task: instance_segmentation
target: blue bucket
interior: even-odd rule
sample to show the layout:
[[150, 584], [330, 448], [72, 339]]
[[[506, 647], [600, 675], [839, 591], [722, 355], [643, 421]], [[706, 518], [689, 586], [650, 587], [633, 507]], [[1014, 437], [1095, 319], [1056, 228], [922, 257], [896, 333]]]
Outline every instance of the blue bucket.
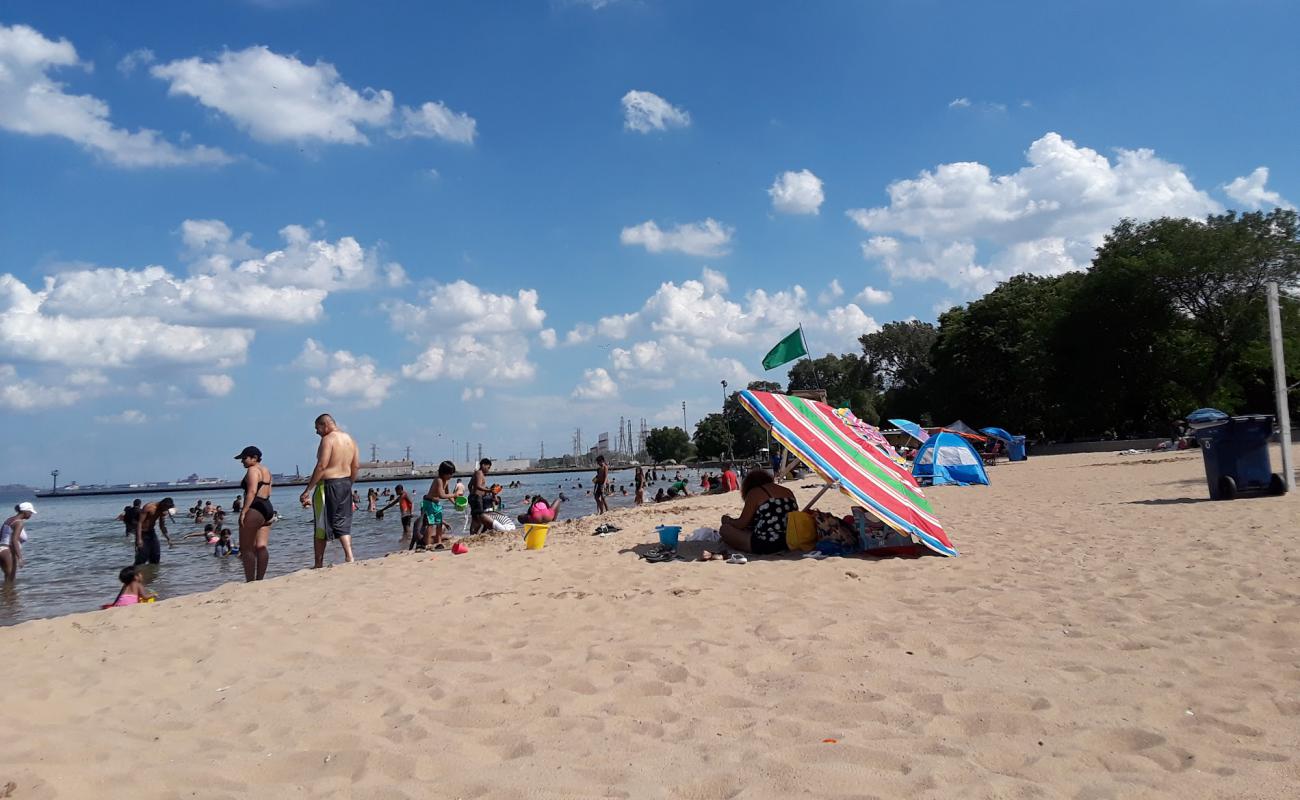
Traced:
[[671, 548], [676, 549], [678, 545], [678, 541], [681, 530], [681, 526], [673, 526], [661, 525], [656, 527], [661, 545]]

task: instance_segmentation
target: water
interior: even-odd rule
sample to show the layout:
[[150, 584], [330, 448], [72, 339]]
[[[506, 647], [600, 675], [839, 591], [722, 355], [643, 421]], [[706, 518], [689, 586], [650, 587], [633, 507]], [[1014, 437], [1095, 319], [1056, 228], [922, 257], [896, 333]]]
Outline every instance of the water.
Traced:
[[[113, 600], [120, 587], [117, 572], [134, 561], [134, 539], [124, 535], [124, 525], [115, 518], [135, 496], [79, 497], [36, 499], [28, 496], [0, 495], [0, 521], [9, 517], [17, 501], [32, 500], [39, 512], [27, 525], [29, 540], [23, 549], [25, 563], [13, 584], [0, 583], [0, 627], [27, 620], [91, 610]], [[180, 542], [181, 535], [203, 528], [181, 515], [201, 497], [225, 508], [234, 543], [238, 543], [237, 518], [229, 511], [236, 492], [230, 491], [218, 496], [199, 492], [171, 492], [178, 506], [178, 515], [169, 527], [175, 547], [168, 548], [164, 540], [161, 565], [144, 567], [148, 588], [162, 599], [209, 590], [223, 583], [243, 580], [243, 566], [238, 556], [216, 557], [200, 537]], [[282, 518], [271, 528], [268, 579], [312, 566], [313, 559], [311, 512], [296, 503], [302, 487], [275, 488], [271, 499]], [[539, 494], [554, 500], [561, 486], [568, 499], [560, 509], [561, 520], [595, 513], [594, 499], [588, 494], [593, 473], [589, 471], [494, 478], [501, 485], [517, 479], [522, 486], [502, 490], [503, 510], [514, 516], [524, 511], [524, 495]], [[356, 559], [380, 557], [397, 549], [401, 535], [400, 514], [395, 506], [380, 521], [364, 510], [366, 488], [390, 489], [400, 481], [357, 484], [363, 502], [354, 517], [352, 543]], [[617, 492], [608, 499], [611, 509], [633, 505], [632, 470], [611, 471], [612, 481], [627, 486], [627, 497]], [[446, 519], [454, 535], [464, 531], [465, 514], [446, 507]], [[416, 501], [428, 489], [428, 479], [401, 481]], [[325, 563], [341, 563], [343, 553], [337, 543], [329, 543]], [[700, 477], [694, 470], [681, 471], [694, 492]], [[147, 503], [162, 498], [164, 492], [138, 495]], [[662, 478], [647, 494], [668, 484]], [[381, 507], [391, 498], [381, 498]]]

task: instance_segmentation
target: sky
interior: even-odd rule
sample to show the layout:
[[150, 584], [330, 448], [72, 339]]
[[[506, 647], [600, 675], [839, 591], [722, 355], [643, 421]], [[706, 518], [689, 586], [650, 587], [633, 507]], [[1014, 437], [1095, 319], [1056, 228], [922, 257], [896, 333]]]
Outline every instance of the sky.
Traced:
[[273, 471], [311, 468], [316, 413], [330, 411], [368, 453], [434, 462], [471, 448], [497, 458], [570, 453], [579, 427], [585, 449], [623, 417], [652, 426], [693, 424], [751, 379], [785, 380], [785, 368], [764, 372], [762, 354], [801, 324], [813, 355], [856, 351], [858, 337], [894, 319], [932, 319], [1016, 274], [1081, 270], [1115, 221], [1286, 207], [1300, 200], [1300, 60], [1293, 42], [1300, 5], [1282, 0], [1052, 3], [915, 0], [773, 3], [672, 0], [533, 0], [381, 4], [327, 0], [236, 0], [115, 4], [5, 0], [0, 18], [0, 483], [105, 482], [236, 475], [233, 453], [257, 443]]

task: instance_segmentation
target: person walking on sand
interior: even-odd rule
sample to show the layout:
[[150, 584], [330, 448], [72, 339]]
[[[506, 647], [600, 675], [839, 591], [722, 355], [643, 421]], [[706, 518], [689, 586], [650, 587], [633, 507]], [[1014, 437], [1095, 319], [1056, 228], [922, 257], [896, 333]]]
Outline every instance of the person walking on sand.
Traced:
[[174, 546], [167, 529], [167, 522], [175, 513], [174, 502], [171, 497], [166, 497], [160, 501], [144, 505], [138, 518], [135, 533], [135, 542], [136, 552], [134, 565], [139, 566], [146, 563], [158, 565], [161, 559], [161, 547], [155, 528], [160, 528], [170, 548]]
[[327, 542], [332, 539], [339, 541], [344, 553], [345, 561], [350, 563], [354, 561], [350, 535], [353, 517], [352, 500], [352, 487], [359, 470], [359, 453], [352, 437], [340, 430], [332, 416], [326, 413], [317, 417], [314, 424], [316, 433], [320, 438], [315, 465], [306, 488], [299, 498], [302, 506], [313, 508], [314, 526], [314, 569], [323, 567]]
[[398, 484], [395, 488], [394, 498], [376, 511], [376, 519], [382, 519], [382, 514], [395, 504], [399, 505], [401, 518], [402, 532], [399, 547], [405, 546], [411, 540], [412, 532], [413, 508], [413, 501], [402, 485]]
[[596, 461], [597, 467], [596, 474], [593, 480], [593, 493], [597, 508], [597, 514], [609, 511], [606, 496], [609, 480], [605, 455], [598, 455]]
[[[269, 561], [269, 535], [275, 512], [270, 501], [272, 486], [272, 474], [262, 463], [262, 452], [256, 446], [247, 446], [235, 457], [246, 469], [246, 474], [241, 483], [243, 491], [243, 501], [239, 515], [239, 540], [240, 556], [247, 582], [264, 579]], [[221, 530], [219, 522], [215, 529]]]

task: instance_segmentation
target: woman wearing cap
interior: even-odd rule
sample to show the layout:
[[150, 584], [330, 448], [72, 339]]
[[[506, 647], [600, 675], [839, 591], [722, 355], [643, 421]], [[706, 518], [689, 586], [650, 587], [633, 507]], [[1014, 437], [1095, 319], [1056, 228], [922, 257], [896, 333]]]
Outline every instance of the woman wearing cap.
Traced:
[[15, 578], [18, 567], [22, 564], [22, 544], [28, 539], [24, 529], [26, 521], [36, 514], [36, 510], [31, 502], [21, 502], [14, 507], [16, 513], [0, 525], [0, 569], [3, 573], [5, 582], [12, 582]]
[[256, 446], [248, 446], [236, 457], [248, 471], [242, 481], [243, 501], [239, 517], [239, 540], [240, 556], [243, 563], [246, 581], [263, 580], [269, 560], [268, 542], [274, 511], [270, 501], [272, 478], [270, 471], [261, 464], [262, 452]]

